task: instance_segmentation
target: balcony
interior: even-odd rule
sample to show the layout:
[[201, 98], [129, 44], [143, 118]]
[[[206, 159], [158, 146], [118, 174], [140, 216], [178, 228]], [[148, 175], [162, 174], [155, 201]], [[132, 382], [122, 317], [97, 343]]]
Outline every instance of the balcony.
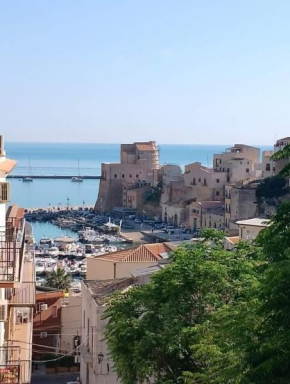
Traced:
[[22, 277], [21, 286], [18, 288], [9, 288], [5, 290], [5, 299], [9, 301], [9, 306], [20, 307], [27, 307], [34, 306], [35, 302], [35, 269], [34, 258], [29, 255], [25, 255], [24, 260], [22, 264]]
[[18, 384], [30, 383], [31, 371], [31, 361], [27, 360], [21, 360], [20, 347], [16, 346], [5, 346], [0, 348], [0, 383], [5, 384], [9, 384], [13, 383]]
[[6, 288], [13, 287], [15, 282], [20, 282], [20, 267], [22, 263], [23, 259], [25, 240], [24, 234], [25, 220], [16, 218], [8, 218], [5, 228], [0, 228], [0, 287], [4, 287]]

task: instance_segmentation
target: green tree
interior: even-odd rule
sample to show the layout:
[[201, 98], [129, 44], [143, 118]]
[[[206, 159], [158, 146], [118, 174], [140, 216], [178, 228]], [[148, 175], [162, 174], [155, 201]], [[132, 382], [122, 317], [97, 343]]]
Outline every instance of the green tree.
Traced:
[[254, 273], [257, 262], [252, 247], [248, 245], [239, 247], [235, 252], [226, 252], [220, 240], [220, 234], [216, 231], [207, 231], [204, 235], [203, 241], [178, 248], [174, 254], [172, 264], [166, 268], [152, 276], [151, 283], [116, 295], [111, 301], [105, 316], [110, 319], [105, 333], [110, 351], [115, 363], [115, 369], [124, 384], [130, 384], [138, 382], [149, 382], [150, 377], [154, 377], [157, 383], [198, 382], [209, 364], [205, 351], [211, 351], [214, 357], [214, 345], [210, 346], [207, 338], [208, 347], [201, 342], [202, 328], [206, 328], [216, 312], [222, 319], [222, 310], [226, 310], [233, 302], [241, 300], [241, 307], [244, 302], [240, 298], [245, 296], [244, 291], [250, 291], [258, 283]]
[[[273, 155], [271, 158], [271, 160], [276, 161], [285, 160], [289, 160], [290, 158], [290, 144], [288, 144], [282, 149], [273, 154]], [[290, 162], [280, 171], [280, 175], [288, 177], [290, 174]]]
[[51, 272], [47, 279], [46, 285], [49, 287], [58, 289], [62, 289], [66, 291], [68, 290], [70, 286], [71, 280], [70, 276], [67, 274], [63, 268], [57, 268], [57, 270]]
[[257, 198], [261, 201], [262, 198], [276, 198], [285, 195], [288, 191], [289, 190], [286, 186], [286, 180], [284, 177], [278, 176], [272, 176], [274, 177], [269, 177], [264, 179], [258, 186], [256, 193]]
[[290, 202], [285, 202], [278, 209], [277, 213], [272, 219], [271, 225], [260, 233], [257, 242], [263, 249], [263, 259], [265, 263], [263, 267], [263, 279], [258, 294], [261, 303], [256, 310], [263, 320], [257, 329], [255, 335], [256, 337], [253, 343], [248, 346], [247, 357], [249, 368], [246, 378], [250, 381], [254, 383], [285, 384], [290, 382], [290, 367], [289, 363], [290, 359]]

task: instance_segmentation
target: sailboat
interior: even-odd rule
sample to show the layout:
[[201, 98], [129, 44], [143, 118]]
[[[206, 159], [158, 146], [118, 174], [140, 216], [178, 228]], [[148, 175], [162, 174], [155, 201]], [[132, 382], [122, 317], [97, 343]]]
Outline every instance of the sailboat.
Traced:
[[30, 157], [29, 159], [29, 163], [28, 172], [28, 176], [24, 177], [23, 177], [22, 181], [25, 182], [31, 182], [33, 181], [32, 174], [31, 166], [30, 161]]
[[80, 172], [79, 159], [78, 160], [78, 176], [76, 176], [72, 177], [72, 182], [83, 182], [83, 178], [80, 176]]

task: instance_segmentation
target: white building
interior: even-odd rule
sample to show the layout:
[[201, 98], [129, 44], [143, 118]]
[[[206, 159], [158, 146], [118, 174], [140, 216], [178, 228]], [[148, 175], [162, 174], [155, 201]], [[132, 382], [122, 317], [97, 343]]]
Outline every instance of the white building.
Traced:
[[96, 280], [84, 280], [82, 284], [82, 334], [81, 361], [80, 376], [82, 384], [113, 384], [120, 383], [113, 369], [113, 361], [109, 354], [108, 348], [105, 339], [105, 329], [107, 324], [107, 320], [102, 318], [107, 307], [107, 303], [113, 292], [118, 291], [124, 291], [134, 284], [135, 278], [118, 278], [120, 279]]
[[251, 218], [253, 219], [241, 220], [237, 221], [236, 224], [238, 226], [239, 230], [239, 238], [246, 241], [251, 241], [255, 240], [258, 235], [262, 230], [270, 225], [270, 220], [263, 218]]

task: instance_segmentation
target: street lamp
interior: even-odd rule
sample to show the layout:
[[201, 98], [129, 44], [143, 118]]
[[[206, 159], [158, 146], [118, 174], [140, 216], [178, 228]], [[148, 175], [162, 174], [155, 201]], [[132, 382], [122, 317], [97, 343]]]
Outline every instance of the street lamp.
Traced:
[[98, 355], [98, 362], [99, 364], [103, 361], [104, 357], [103, 353], [101, 351]]

